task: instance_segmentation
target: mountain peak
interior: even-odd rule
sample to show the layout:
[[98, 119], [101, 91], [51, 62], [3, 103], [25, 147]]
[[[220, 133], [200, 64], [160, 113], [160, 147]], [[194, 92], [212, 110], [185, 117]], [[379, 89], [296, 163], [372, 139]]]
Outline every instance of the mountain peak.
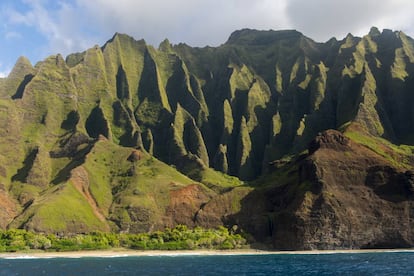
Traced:
[[15, 77], [19, 78], [24, 76], [32, 72], [33, 71], [33, 67], [30, 61], [27, 57], [23, 56], [20, 56], [16, 62], [12, 70], [8, 76], [12, 78]]
[[144, 39], [137, 40], [133, 37], [127, 34], [116, 32], [112, 37], [111, 39], [106, 42], [102, 48], [104, 49], [107, 45], [113, 43], [113, 42], [118, 40], [121, 44], [126, 43], [137, 43], [135, 42], [142, 43], [146, 43]]
[[295, 30], [280, 30], [282, 31], [269, 30], [265, 31], [265, 30], [242, 29], [232, 33], [229, 38], [226, 44], [254, 45], [268, 45], [280, 40], [291, 39], [297, 39], [303, 36], [303, 34]]
[[160, 43], [158, 48], [159, 48], [160, 51], [168, 52], [172, 51], [172, 46], [169, 40], [167, 38], [165, 39]]
[[377, 36], [381, 34], [381, 33], [377, 27], [373, 26], [373, 28], [372, 26], [369, 32], [369, 35], [372, 36]]

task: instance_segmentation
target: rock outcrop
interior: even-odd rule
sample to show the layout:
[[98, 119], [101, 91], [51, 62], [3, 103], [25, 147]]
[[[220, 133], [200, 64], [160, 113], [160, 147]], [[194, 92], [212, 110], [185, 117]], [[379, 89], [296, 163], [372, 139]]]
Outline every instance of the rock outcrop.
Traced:
[[[234, 216], [240, 220], [244, 219], [243, 229], [261, 228], [251, 222], [262, 226], [262, 232], [252, 231], [252, 233], [261, 233], [256, 236], [259, 240], [271, 242], [275, 249], [292, 250], [374, 248], [402, 248], [414, 246], [414, 220], [413, 176], [412, 171], [401, 170], [393, 165], [388, 160], [362, 145], [355, 143], [338, 131], [328, 130], [318, 135], [310, 144], [308, 154], [287, 165], [278, 172], [273, 186], [255, 189], [255, 196], [250, 199], [246, 197], [242, 202], [241, 212]], [[255, 214], [251, 214], [255, 202], [262, 202], [263, 206], [257, 205]]]

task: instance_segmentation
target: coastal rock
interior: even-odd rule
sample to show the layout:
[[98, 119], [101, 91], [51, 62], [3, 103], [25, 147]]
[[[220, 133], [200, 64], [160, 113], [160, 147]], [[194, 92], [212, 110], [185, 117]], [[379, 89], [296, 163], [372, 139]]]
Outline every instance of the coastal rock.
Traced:
[[299, 169], [291, 172], [297, 174], [296, 179], [299, 183], [291, 183], [282, 198], [287, 199], [290, 193], [295, 192], [294, 200], [284, 208], [275, 208], [274, 217], [274, 228], [271, 235], [274, 247], [278, 249], [316, 249], [389, 248], [410, 247], [414, 245], [413, 217], [414, 211], [414, 203], [412, 195], [412, 173], [402, 171], [393, 166], [385, 159], [367, 148], [353, 142], [339, 132], [330, 130], [321, 134], [311, 143], [308, 157], [295, 164]]

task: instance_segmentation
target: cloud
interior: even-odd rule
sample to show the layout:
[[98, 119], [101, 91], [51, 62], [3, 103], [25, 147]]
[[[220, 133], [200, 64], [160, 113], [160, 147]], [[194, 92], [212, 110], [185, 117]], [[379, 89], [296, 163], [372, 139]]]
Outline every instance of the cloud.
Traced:
[[4, 67], [2, 63], [0, 63], [0, 78], [4, 78], [8, 76], [8, 75], [11, 70], [10, 68], [2, 68]]
[[[50, 54], [61, 53], [65, 55], [73, 52], [82, 51], [96, 44], [101, 44], [110, 39], [115, 32], [127, 33], [138, 39], [144, 38], [150, 44], [157, 46], [163, 39], [167, 38], [174, 43], [184, 42], [194, 46], [217, 45], [224, 43], [233, 30], [244, 28], [273, 29], [287, 28], [287, 24], [284, 16], [285, 0], [258, 0], [254, 1], [246, 0], [172, 0], [168, 1], [160, 0], [145, 1], [141, 0], [59, 0], [22, 0], [24, 7], [19, 9], [17, 4], [9, 6], [6, 11], [7, 25], [12, 27], [7, 38], [15, 38], [21, 36], [28, 40], [37, 33], [37, 40], [39, 36], [43, 37], [42, 45], [38, 45], [36, 50], [40, 59]], [[19, 33], [21, 26], [33, 30], [30, 34], [23, 34]]]
[[[6, 13], [8, 29], [13, 25], [16, 30], [20, 30], [23, 26], [30, 29], [38, 34], [38, 36], [43, 36], [44, 40], [43, 46], [37, 45], [43, 56], [57, 53], [67, 54], [75, 51], [83, 50], [93, 45], [93, 40], [98, 38], [92, 35], [89, 35], [84, 31], [88, 17], [81, 11], [79, 11], [74, 2], [68, 1], [36, 0], [24, 0], [25, 8], [23, 12], [14, 8], [8, 8], [4, 13]], [[18, 31], [9, 31], [9, 37], [14, 37], [23, 36]], [[27, 34], [28, 37], [33, 34]]]
[[414, 9], [414, 2], [410, 0], [385, 0], [381, 1], [373, 0], [349, 0], [345, 1], [319, 0], [308, 1], [300, 0], [290, 0], [287, 5], [286, 11], [291, 25], [314, 39], [324, 41], [333, 36], [340, 38], [344, 37], [348, 32], [358, 35], [362, 35], [368, 33], [370, 27], [375, 26], [382, 28], [402, 29], [411, 33], [412, 29], [407, 28], [412, 21], [412, 12]]
[[245, 0], [208, 0], [176, 0], [172, 1], [154, 0], [150, 1], [134, 0], [120, 0], [116, 1], [104, 0], [77, 0], [78, 6], [87, 11], [93, 21], [97, 22], [98, 27], [104, 32], [109, 30], [113, 32], [124, 32], [139, 38], [145, 38], [150, 44], [156, 44], [167, 38], [176, 43], [183, 42], [196, 46], [215, 45], [225, 42], [232, 31], [245, 27], [262, 29], [277, 28], [282, 28], [287, 26], [284, 16], [284, 1], [264, 0], [249, 1]]
[[[325, 41], [334, 36], [341, 39], [349, 32], [358, 35], [362, 35], [368, 32], [370, 27], [401, 29], [409, 34], [414, 34], [414, 17], [410, 14], [414, 7], [414, 1], [410, 0], [341, 0], [224, 0], [148, 0], [23, 0], [19, 1], [5, 0], [9, 5], [2, 6], [1, 15], [7, 32], [3, 31], [3, 39], [16, 39], [20, 36], [30, 44], [30, 53], [36, 52], [37, 57], [29, 57], [33, 60], [42, 59], [48, 55], [58, 53], [65, 55], [73, 52], [82, 51], [96, 44], [102, 45], [106, 41], [116, 32], [126, 33], [138, 39], [144, 38], [147, 42], [155, 46], [166, 38], [175, 43], [184, 42], [193, 46], [218, 45], [225, 42], [233, 30], [244, 28], [267, 29], [296, 29], [308, 36], [320, 41]], [[24, 34], [21, 30], [22, 26], [27, 30]]]
[[6, 70], [4, 71], [0, 71], [0, 78], [6, 78], [8, 75], [10, 71], [11, 70]]

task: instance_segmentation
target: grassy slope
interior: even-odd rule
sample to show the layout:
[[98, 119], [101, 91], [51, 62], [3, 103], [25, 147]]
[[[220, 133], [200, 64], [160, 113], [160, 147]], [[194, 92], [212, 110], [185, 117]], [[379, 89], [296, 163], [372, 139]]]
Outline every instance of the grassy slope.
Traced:
[[105, 230], [105, 224], [99, 220], [94, 214], [92, 209], [88, 204], [80, 193], [75, 189], [71, 182], [59, 185], [50, 189], [37, 198], [31, 206], [20, 216], [12, 222], [11, 227], [18, 228], [22, 227], [40, 232], [78, 232], [80, 233], [101, 230]]
[[398, 145], [394, 144], [383, 138], [377, 137], [370, 134], [360, 129], [360, 126], [357, 124], [352, 124], [345, 130], [344, 134], [352, 140], [365, 146], [386, 159], [397, 168], [406, 169], [412, 169], [413, 164], [413, 160], [412, 155], [414, 151], [414, 146], [410, 145]]
[[[169, 202], [169, 191], [180, 188], [195, 182], [164, 163], [143, 152], [139, 152], [141, 159], [134, 162], [128, 161], [130, 154], [137, 151], [131, 148], [120, 147], [107, 140], [102, 140], [97, 142], [87, 157], [83, 166], [88, 173], [87, 178], [89, 190], [100, 212], [108, 218], [116, 219], [123, 214], [125, 214], [125, 210], [132, 207], [138, 207], [149, 211], [153, 216], [149, 218], [151, 223], [157, 224], [164, 214]], [[100, 221], [96, 216], [92, 207], [87, 201], [84, 194], [75, 189], [71, 179], [67, 182], [62, 183], [42, 191], [36, 186], [24, 184], [14, 186], [15, 194], [21, 194], [24, 189], [26, 193], [31, 190], [35, 201], [12, 223], [11, 227], [23, 227], [34, 230], [44, 232], [86, 232], [98, 230], [106, 231], [106, 222]], [[203, 190], [208, 194], [215, 194], [203, 185]]]

